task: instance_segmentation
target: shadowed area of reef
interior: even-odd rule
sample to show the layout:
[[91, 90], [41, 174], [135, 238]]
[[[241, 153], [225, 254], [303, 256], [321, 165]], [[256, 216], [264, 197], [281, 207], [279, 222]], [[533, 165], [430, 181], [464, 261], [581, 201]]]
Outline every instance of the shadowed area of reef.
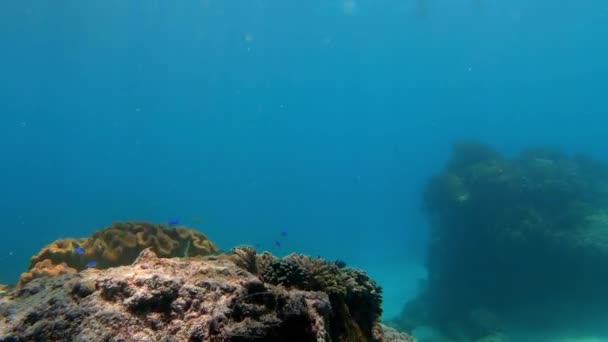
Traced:
[[[381, 288], [362, 271], [346, 267], [342, 264], [295, 254], [280, 259], [268, 253], [257, 253], [252, 247], [238, 247], [227, 253], [218, 253], [217, 248], [202, 235], [188, 230], [174, 231], [168, 228], [140, 222], [115, 224], [95, 234], [89, 239], [67, 240], [52, 243], [32, 258], [32, 264], [16, 288], [3, 290], [0, 300], [0, 341], [106, 341], [110, 342], [151, 341], [208, 341], [212, 342], [229, 341], [370, 341], [402, 342], [414, 341], [410, 337], [380, 324], [381, 308]], [[85, 258], [95, 256], [104, 267], [80, 269]], [[123, 257], [117, 257], [122, 249], [130, 251]], [[131, 260], [136, 250], [139, 256]]]
[[453, 154], [444, 170], [429, 181], [425, 189], [424, 200], [431, 226], [431, 238], [427, 262], [429, 276], [418, 297], [406, 305], [402, 314], [393, 323], [407, 331], [422, 325], [434, 326], [453, 339], [473, 340], [513, 327], [531, 330], [578, 329], [585, 332], [606, 333], [608, 310], [608, 208], [608, 166], [583, 155], [569, 155], [557, 150], [544, 148], [530, 149], [513, 158], [506, 157], [487, 146], [474, 142], [464, 142], [454, 146]]

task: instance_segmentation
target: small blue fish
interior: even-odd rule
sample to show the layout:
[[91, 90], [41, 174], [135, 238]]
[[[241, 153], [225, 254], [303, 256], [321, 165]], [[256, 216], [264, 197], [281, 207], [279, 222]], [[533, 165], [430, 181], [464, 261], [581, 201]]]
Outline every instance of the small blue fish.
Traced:
[[281, 232], [281, 236], [286, 237], [287, 235], [287, 231], [286, 230], [282, 230]]
[[180, 222], [179, 219], [175, 218], [168, 220], [168, 225], [170, 226], [174, 226], [179, 225]]
[[275, 241], [274, 245], [277, 247], [281, 247], [282, 243], [281, 242], [277, 240], [278, 241]]
[[84, 248], [79, 246], [80, 247], [75, 248], [75, 253], [81, 255], [83, 255], [85, 253], [85, 249]]
[[97, 265], [97, 261], [91, 261], [87, 262], [86, 266], [88, 267], [86, 268], [95, 268]]

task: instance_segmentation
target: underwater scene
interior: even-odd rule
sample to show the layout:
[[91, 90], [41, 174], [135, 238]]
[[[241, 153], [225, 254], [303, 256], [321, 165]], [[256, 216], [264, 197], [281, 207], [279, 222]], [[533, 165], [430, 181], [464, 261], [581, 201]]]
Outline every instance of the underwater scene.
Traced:
[[5, 0], [0, 3], [0, 113], [2, 234], [0, 240], [0, 342], [39, 341], [176, 342], [180, 341], [507, 342], [608, 342], [608, 3], [598, 0], [529, 1], [517, 0], [313, 0], [309, 1], [239, 0], [63, 0]]

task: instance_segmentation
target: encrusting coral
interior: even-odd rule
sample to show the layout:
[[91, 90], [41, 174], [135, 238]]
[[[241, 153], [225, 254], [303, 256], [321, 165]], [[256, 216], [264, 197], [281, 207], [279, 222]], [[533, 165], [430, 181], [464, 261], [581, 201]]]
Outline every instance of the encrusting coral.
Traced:
[[23, 285], [37, 276], [43, 274], [55, 274], [62, 264], [69, 270], [81, 271], [94, 264], [95, 268], [105, 269], [106, 268], [131, 264], [143, 249], [150, 248], [160, 257], [168, 258], [173, 257], [186, 257], [203, 256], [218, 253], [219, 249], [206, 236], [195, 230], [182, 227], [174, 228], [169, 228], [163, 225], [141, 222], [118, 222], [94, 233], [88, 238], [58, 240], [45, 247], [36, 255], [31, 258], [29, 269], [20, 279], [19, 286]]

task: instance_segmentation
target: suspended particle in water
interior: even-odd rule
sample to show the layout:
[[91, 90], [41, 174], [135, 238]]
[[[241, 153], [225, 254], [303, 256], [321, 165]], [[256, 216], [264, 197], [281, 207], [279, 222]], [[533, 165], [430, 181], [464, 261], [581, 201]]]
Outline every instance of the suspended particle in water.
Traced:
[[356, 2], [354, 1], [356, 0], [344, 0], [343, 5], [343, 12], [347, 15], [354, 15], [356, 12], [358, 7]]
[[519, 22], [522, 18], [522, 12], [518, 10], [515, 10], [510, 13], [511, 20]]
[[428, 13], [428, 8], [427, 1], [425, 0], [417, 0], [416, 9], [416, 11], [419, 17], [423, 18], [427, 17]]
[[5, 255], [2, 257], [0, 257], [0, 262], [10, 258], [14, 255], [14, 252], [13, 251], [9, 251], [7, 255]]

